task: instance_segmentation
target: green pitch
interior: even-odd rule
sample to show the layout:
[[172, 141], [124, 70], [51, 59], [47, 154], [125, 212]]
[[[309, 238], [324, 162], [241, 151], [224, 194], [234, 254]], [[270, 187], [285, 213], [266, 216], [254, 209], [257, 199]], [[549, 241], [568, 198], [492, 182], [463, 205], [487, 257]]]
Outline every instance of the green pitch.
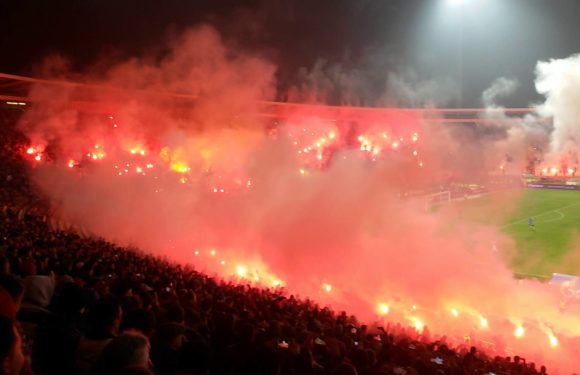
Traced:
[[[515, 242], [515, 251], [503, 254], [515, 273], [548, 277], [554, 272], [567, 273], [580, 275], [580, 226], [580, 191], [540, 190], [527, 189], [520, 191], [498, 192], [475, 199], [458, 203], [463, 218], [498, 227], [504, 233], [510, 237]], [[535, 230], [527, 224], [530, 216], [534, 218]]]

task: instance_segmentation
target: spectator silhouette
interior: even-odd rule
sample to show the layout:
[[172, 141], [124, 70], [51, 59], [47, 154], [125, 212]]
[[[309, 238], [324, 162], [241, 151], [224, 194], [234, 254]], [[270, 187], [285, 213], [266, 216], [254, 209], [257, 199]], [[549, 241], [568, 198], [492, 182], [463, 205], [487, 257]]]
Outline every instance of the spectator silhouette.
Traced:
[[12, 320], [4, 316], [0, 316], [0, 373], [3, 375], [19, 375], [23, 369], [25, 361], [22, 349], [22, 343], [20, 335]]
[[76, 354], [75, 373], [82, 375], [89, 374], [96, 362], [105, 346], [115, 337], [118, 332], [122, 316], [122, 311], [120, 305], [117, 300], [112, 297], [107, 297], [97, 301], [94, 307], [89, 313], [86, 335], [80, 341]]

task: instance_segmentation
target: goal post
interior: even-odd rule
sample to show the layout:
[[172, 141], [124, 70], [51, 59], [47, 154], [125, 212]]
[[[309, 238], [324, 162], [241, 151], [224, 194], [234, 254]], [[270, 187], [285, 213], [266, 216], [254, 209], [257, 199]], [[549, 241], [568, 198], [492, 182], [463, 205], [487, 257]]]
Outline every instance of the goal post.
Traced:
[[428, 211], [435, 207], [439, 206], [443, 204], [448, 204], [451, 200], [451, 191], [440, 191], [442, 192], [432, 193], [424, 196], [425, 210]]

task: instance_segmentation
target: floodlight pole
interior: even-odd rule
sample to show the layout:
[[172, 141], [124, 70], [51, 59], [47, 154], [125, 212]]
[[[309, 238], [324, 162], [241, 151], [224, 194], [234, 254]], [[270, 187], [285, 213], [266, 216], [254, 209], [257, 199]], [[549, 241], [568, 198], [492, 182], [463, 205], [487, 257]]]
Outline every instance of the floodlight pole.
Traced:
[[459, 16], [458, 24], [459, 22], [458, 29], [457, 49], [458, 79], [458, 83], [459, 87], [458, 94], [459, 108], [463, 107], [464, 101], [463, 95], [464, 67], [463, 68], [464, 62], [463, 50], [464, 40], [464, 3], [462, 2], [459, 4], [460, 8]]
[[464, 102], [463, 101], [463, 83], [464, 78], [463, 65], [464, 65], [463, 46], [463, 17], [460, 17], [459, 43], [459, 49], [458, 47], [459, 53], [458, 59], [459, 81], [459, 107], [463, 107]]

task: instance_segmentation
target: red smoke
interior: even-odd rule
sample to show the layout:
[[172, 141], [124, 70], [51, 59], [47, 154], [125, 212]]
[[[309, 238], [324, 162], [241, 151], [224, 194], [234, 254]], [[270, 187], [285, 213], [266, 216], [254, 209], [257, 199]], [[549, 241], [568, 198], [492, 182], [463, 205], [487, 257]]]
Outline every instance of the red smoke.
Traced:
[[[97, 235], [182, 262], [190, 262], [209, 273], [274, 286], [283, 285], [290, 291], [357, 314], [364, 319], [400, 323], [461, 343], [467, 335], [470, 342], [501, 354], [519, 354], [565, 372], [580, 366], [575, 338], [580, 334], [579, 318], [558, 310], [558, 296], [546, 285], [531, 281], [517, 281], [497, 253], [492, 251], [492, 243], [501, 244], [501, 251], [510, 252], [514, 244], [496, 228], [470, 222], [451, 207], [432, 213], [425, 212], [425, 201], [420, 198], [402, 198], [404, 192], [425, 189], [451, 172], [468, 174], [486, 167], [485, 158], [496, 164], [496, 152], [511, 142], [490, 142], [472, 145], [462, 129], [453, 131], [420, 119], [404, 110], [376, 113], [315, 106], [281, 110], [278, 120], [261, 116], [274, 91], [274, 67], [265, 60], [229, 49], [214, 30], [206, 27], [191, 31], [169, 45], [169, 53], [159, 58], [131, 60], [111, 68], [100, 84], [125, 90], [35, 87], [30, 96], [39, 101], [24, 117], [20, 125], [30, 138], [35, 151], [51, 160], [36, 161], [32, 177], [51, 199], [62, 219]], [[76, 110], [69, 103], [82, 100], [115, 110], [109, 116]], [[550, 337], [557, 337], [558, 347], [551, 347]]]

